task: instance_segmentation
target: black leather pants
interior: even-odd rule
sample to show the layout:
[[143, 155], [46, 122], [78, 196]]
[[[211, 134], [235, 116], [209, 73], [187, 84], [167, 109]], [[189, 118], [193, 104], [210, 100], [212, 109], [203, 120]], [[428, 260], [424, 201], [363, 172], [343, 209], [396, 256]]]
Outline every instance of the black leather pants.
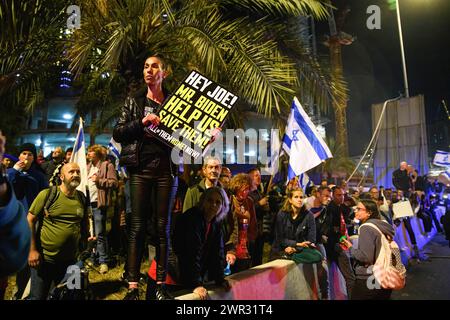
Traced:
[[156, 250], [155, 260], [157, 261], [157, 281], [164, 282], [166, 277], [169, 245], [170, 243], [170, 233], [171, 213], [172, 207], [176, 192], [178, 183], [177, 177], [173, 177], [170, 173], [154, 173], [142, 171], [130, 175], [131, 203], [132, 210], [129, 221], [130, 225], [129, 229], [128, 248], [128, 282], [137, 282], [139, 278], [141, 261], [145, 243], [145, 237], [149, 233], [151, 238], [154, 239]]

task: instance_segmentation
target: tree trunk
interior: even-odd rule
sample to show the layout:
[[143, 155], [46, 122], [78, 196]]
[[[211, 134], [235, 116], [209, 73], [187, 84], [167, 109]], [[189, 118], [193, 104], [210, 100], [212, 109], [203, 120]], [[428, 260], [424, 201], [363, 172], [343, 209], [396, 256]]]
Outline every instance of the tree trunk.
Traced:
[[[336, 137], [336, 143], [338, 147], [341, 146], [342, 156], [347, 157], [348, 155], [347, 126], [346, 118], [347, 98], [346, 92], [344, 95], [339, 96], [335, 95], [337, 98], [332, 103], [335, 115]], [[344, 79], [342, 62], [341, 47], [338, 36], [331, 37], [329, 42], [332, 76], [335, 83], [336, 91], [345, 92], [345, 88], [342, 87]]]
[[90, 141], [90, 146], [95, 145], [96, 133], [94, 127], [95, 129], [97, 118], [97, 113], [96, 111], [92, 111], [91, 114], [91, 123], [89, 127]]

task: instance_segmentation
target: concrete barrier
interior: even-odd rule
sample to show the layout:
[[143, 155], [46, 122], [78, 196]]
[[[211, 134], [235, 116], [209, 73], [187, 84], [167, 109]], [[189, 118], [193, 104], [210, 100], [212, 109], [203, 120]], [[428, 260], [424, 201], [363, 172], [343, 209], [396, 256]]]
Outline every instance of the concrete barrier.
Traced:
[[[396, 231], [394, 239], [398, 244], [401, 250], [402, 256], [402, 261], [406, 266], [413, 255], [413, 247], [412, 243], [405, 226], [402, 222], [397, 228], [396, 226]], [[416, 240], [418, 248], [421, 249], [436, 235], [437, 231], [434, 221], [432, 230], [426, 236], [424, 229], [423, 220], [417, 217], [411, 217], [410, 220], [411, 224]], [[441, 216], [445, 214], [445, 207], [441, 206], [438, 206], [435, 211], [438, 221], [440, 221]]]
[[[214, 288], [208, 291], [209, 295], [212, 300], [318, 300], [317, 266], [313, 264], [297, 264], [292, 261], [279, 259], [259, 266], [254, 267], [248, 270], [231, 275], [227, 278], [231, 285], [231, 290], [227, 291], [220, 289]], [[187, 294], [176, 298], [182, 300], [195, 300], [199, 297], [194, 294]]]
[[[319, 300], [318, 267], [316, 264], [297, 264], [292, 261], [279, 259], [227, 277], [232, 287], [230, 291], [226, 291], [220, 288], [214, 287], [207, 287], [210, 299], [215, 300]], [[345, 300], [347, 297], [344, 278], [334, 262], [328, 265], [328, 277], [330, 289], [330, 300]], [[412, 245], [403, 222], [396, 230], [395, 240], [399, 245], [402, 250], [402, 257], [405, 266], [412, 255]], [[416, 237], [417, 244], [420, 249], [428, 243], [436, 233], [436, 229], [433, 221], [433, 228], [427, 237], [424, 233], [424, 228], [421, 218], [411, 217], [411, 224]], [[200, 298], [196, 294], [190, 293], [176, 297], [179, 300], [197, 300]], [[445, 212], [445, 207], [438, 207], [436, 213], [438, 221]]]

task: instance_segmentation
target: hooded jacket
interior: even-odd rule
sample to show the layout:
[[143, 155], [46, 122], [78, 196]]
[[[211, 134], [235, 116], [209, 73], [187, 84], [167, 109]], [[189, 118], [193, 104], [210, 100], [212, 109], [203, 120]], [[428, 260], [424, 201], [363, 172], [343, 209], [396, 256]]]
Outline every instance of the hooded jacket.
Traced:
[[378, 227], [386, 237], [393, 239], [395, 234], [393, 227], [388, 223], [379, 219], [369, 219], [360, 226], [359, 231], [358, 248], [352, 247], [350, 249], [351, 256], [355, 259], [354, 263], [354, 267], [356, 278], [361, 279], [366, 279], [372, 275], [372, 267], [375, 263], [381, 249], [381, 236], [377, 230], [369, 226], [364, 227], [365, 223], [372, 223]]

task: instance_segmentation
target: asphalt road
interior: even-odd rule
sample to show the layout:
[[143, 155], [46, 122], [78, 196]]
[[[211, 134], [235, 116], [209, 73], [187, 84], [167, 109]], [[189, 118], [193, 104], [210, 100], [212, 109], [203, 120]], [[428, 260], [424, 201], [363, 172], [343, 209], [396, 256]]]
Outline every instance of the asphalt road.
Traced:
[[407, 283], [403, 290], [397, 292], [393, 292], [392, 296], [392, 300], [450, 300], [450, 252], [449, 241], [445, 239], [445, 235], [437, 234], [424, 248], [424, 252], [430, 257], [430, 261], [426, 261], [420, 262], [412, 261], [407, 268]]

